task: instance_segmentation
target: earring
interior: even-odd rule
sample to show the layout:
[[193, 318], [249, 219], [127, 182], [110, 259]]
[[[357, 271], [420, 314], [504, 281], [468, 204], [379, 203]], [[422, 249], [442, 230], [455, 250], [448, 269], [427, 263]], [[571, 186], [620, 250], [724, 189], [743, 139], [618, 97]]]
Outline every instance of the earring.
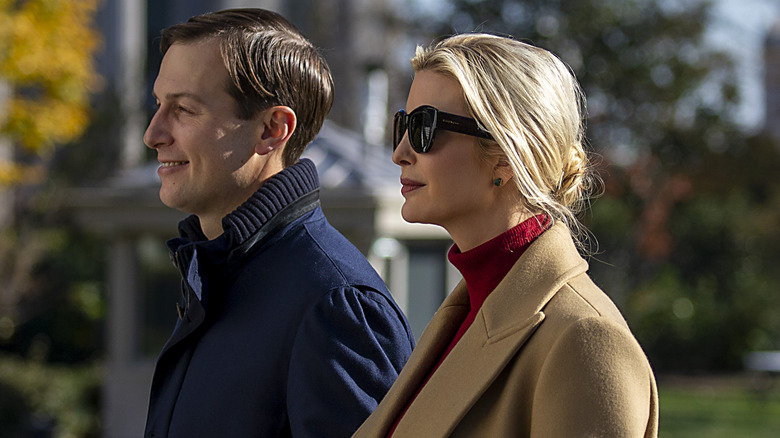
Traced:
[[496, 187], [500, 187], [502, 183], [502, 179], [500, 178], [498, 178], [494, 180], [493, 183]]

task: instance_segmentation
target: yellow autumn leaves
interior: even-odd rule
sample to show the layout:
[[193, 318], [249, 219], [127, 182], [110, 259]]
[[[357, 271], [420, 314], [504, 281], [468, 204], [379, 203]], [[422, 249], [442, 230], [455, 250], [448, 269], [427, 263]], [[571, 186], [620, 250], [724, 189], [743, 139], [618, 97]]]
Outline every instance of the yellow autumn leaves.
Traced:
[[[83, 132], [89, 123], [89, 94], [98, 87], [99, 80], [94, 67], [94, 54], [100, 44], [100, 35], [93, 26], [98, 0], [0, 0], [0, 135], [36, 154], [44, 155], [56, 145], [77, 139]], [[23, 172], [11, 163], [5, 162], [0, 157], [0, 185], [17, 180]]]

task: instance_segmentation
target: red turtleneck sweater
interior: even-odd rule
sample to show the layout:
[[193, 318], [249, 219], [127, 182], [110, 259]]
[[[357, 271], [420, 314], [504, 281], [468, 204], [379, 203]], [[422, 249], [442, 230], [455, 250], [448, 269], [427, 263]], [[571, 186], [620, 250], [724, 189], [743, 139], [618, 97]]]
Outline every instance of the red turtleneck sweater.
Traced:
[[506, 275], [522, 254], [528, 247], [548, 226], [549, 222], [546, 216], [540, 215], [528, 219], [498, 236], [466, 252], [460, 252], [458, 245], [453, 245], [448, 253], [448, 259], [460, 272], [463, 277], [467, 287], [470, 305], [470, 310], [447, 348], [443, 353], [423, 383], [417, 390], [395, 422], [387, 437], [391, 437], [400, 420], [410, 405], [456, 344], [471, 325], [485, 300]]

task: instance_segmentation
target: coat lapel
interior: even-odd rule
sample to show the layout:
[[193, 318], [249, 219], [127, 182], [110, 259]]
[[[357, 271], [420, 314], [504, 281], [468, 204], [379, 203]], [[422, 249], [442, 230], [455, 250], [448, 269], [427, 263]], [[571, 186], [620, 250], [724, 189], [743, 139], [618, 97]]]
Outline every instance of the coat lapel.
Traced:
[[518, 324], [494, 336], [489, 336], [483, 317], [479, 315], [473, 324], [450, 353], [421, 391], [408, 410], [397, 427], [395, 437], [420, 436], [446, 436], [452, 433], [460, 420], [480, 397], [541, 322], [544, 317], [542, 313], [538, 313]]
[[[587, 270], [587, 264], [579, 255], [565, 226], [558, 224], [543, 234], [528, 249], [484, 303], [474, 322], [418, 395], [395, 429], [394, 437], [423, 436], [445, 436], [450, 434], [464, 416], [544, 320], [543, 308], [564, 283]], [[375, 412], [355, 436], [385, 436], [390, 428], [450, 341], [468, 311], [468, 296], [465, 285], [462, 281], [435, 315], [396, 382]]]
[[395, 437], [418, 436], [448, 436], [461, 420], [543, 322], [544, 318], [543, 308], [561, 287], [573, 277], [587, 271], [587, 264], [579, 255], [565, 226], [558, 224], [543, 234], [526, 251], [501, 282], [485, 301], [474, 322], [422, 390], [397, 427]]

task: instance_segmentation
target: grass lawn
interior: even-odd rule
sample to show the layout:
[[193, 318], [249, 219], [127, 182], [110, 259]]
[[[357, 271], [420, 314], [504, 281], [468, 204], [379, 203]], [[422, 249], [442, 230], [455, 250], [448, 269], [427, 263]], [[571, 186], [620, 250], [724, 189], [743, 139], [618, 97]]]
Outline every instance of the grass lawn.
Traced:
[[695, 438], [699, 437], [716, 438], [748, 438], [780, 437], [780, 378], [771, 379], [767, 377], [759, 380], [749, 376], [708, 378], [659, 377], [660, 417], [660, 438]]

